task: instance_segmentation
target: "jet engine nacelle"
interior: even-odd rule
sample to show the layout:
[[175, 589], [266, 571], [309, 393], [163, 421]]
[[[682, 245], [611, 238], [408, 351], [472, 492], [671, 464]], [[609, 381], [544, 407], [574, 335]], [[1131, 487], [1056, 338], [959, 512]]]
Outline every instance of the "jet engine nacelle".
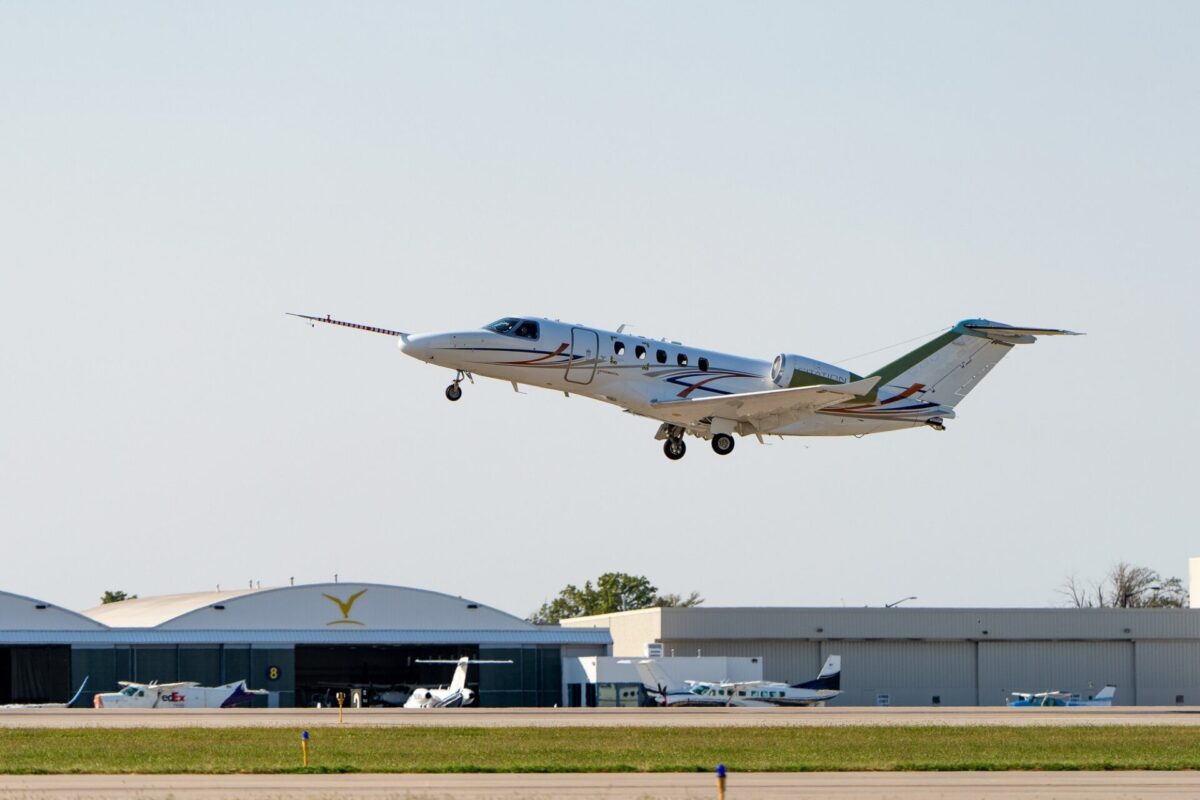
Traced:
[[781, 388], [811, 385], [823, 383], [832, 384], [841, 384], [851, 382], [855, 376], [847, 370], [803, 356], [787, 353], [776, 356], [772, 365], [771, 378], [774, 383]]

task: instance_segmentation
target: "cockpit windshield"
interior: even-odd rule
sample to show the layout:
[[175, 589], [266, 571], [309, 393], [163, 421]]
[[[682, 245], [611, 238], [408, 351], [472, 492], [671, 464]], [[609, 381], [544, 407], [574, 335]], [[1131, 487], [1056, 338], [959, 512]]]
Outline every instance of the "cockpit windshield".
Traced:
[[123, 696], [134, 696], [137, 692], [137, 687], [133, 686], [129, 686], [120, 692]]
[[504, 335], [537, 340], [540, 334], [538, 322], [512, 317], [506, 317], [484, 326], [485, 330], [493, 331]]

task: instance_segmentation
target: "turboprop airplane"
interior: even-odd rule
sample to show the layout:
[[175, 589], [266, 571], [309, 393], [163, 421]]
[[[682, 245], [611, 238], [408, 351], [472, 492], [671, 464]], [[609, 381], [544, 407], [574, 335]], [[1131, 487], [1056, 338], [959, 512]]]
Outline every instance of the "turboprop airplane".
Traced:
[[476, 700], [476, 693], [471, 689], [466, 687], [468, 664], [512, 664], [512, 660], [480, 660], [464, 657], [457, 659], [414, 659], [414, 663], [439, 664], [455, 664], [456, 668], [449, 686], [434, 688], [416, 688], [404, 704], [403, 708], [440, 708], [463, 707], [471, 705]]
[[245, 679], [217, 687], [204, 687], [195, 682], [152, 683], [140, 683], [125, 681], [117, 682], [124, 688], [117, 692], [95, 694], [93, 700], [94, 708], [227, 708], [250, 704], [254, 695], [266, 695], [267, 690], [251, 690], [247, 688]]
[[1012, 699], [1007, 702], [1008, 707], [1111, 707], [1115, 696], [1115, 686], [1107, 685], [1090, 700], [1081, 700], [1078, 694], [1055, 691], [1033, 693], [1021, 692], [1011, 692]]
[[655, 660], [649, 659], [638, 661], [636, 667], [649, 694], [656, 695], [660, 704], [670, 706], [812, 706], [821, 705], [840, 694], [840, 655], [830, 655], [815, 679], [797, 684], [767, 681], [719, 682], [685, 681], [681, 684], [670, 677]]
[[1059, 329], [1017, 327], [981, 319], [963, 320], [923, 345], [865, 376], [807, 357], [784, 353], [767, 362], [634, 335], [621, 326], [615, 332], [537, 317], [504, 317], [479, 329], [417, 334], [308, 315], [292, 314], [310, 322], [345, 327], [398, 338], [399, 350], [412, 357], [456, 372], [444, 395], [453, 402], [462, 398], [462, 382], [477, 375], [510, 382], [516, 392], [519, 385], [536, 386], [599, 400], [661, 423], [655, 436], [669, 459], [678, 460], [686, 454], [685, 434], [708, 440], [716, 453], [727, 456], [734, 448], [734, 436], [812, 436], [863, 435], [917, 427], [944, 430], [946, 420], [955, 418], [955, 407], [1015, 345], [1033, 343], [1038, 336], [1079, 334]]

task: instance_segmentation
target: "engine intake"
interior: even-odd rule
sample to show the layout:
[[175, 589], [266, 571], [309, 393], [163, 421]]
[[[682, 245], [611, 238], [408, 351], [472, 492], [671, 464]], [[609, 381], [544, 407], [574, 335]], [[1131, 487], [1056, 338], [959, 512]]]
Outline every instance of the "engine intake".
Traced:
[[794, 354], [779, 354], [774, 360], [771, 372], [771, 380], [781, 388], [792, 388], [823, 384], [845, 384], [860, 377], [848, 371], [830, 364]]

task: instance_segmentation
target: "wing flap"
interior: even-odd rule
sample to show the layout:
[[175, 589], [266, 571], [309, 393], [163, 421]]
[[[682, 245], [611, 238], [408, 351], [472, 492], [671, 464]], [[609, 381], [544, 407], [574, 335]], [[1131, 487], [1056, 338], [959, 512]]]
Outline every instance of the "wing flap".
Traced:
[[801, 414], [815, 411], [826, 406], [870, 393], [881, 379], [877, 376], [845, 384], [827, 384], [797, 388], [771, 390], [715, 397], [657, 403], [655, 416], [682, 424], [695, 424], [708, 417], [714, 417], [749, 422], [780, 414]]

